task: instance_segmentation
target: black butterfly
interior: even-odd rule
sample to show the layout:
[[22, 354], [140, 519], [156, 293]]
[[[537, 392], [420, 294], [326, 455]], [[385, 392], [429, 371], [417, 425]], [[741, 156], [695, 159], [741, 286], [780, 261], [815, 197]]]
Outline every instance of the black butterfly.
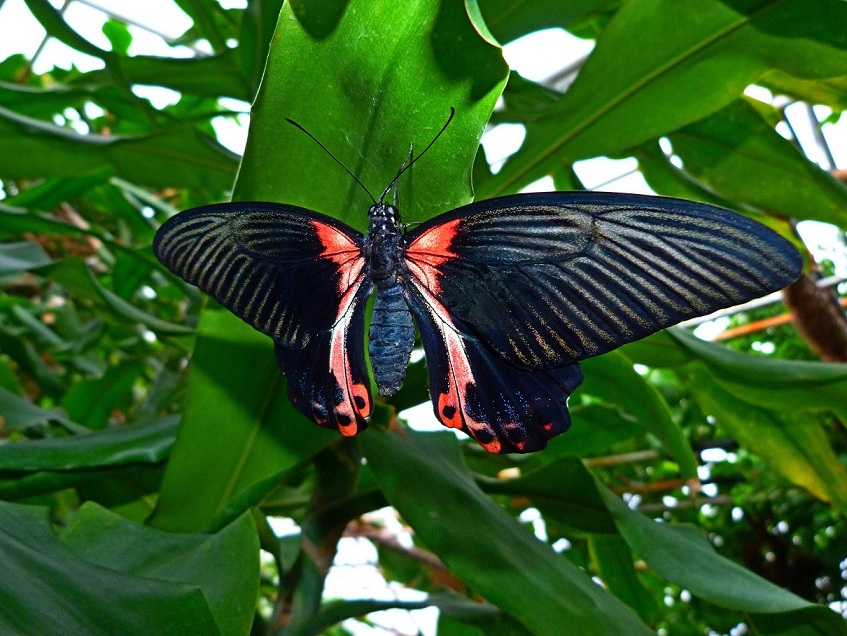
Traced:
[[413, 315], [418, 325], [429, 368], [431, 397], [436, 417], [448, 427], [461, 429], [491, 453], [538, 451], [571, 425], [566, 399], [584, 378], [577, 361], [609, 351], [671, 325], [778, 290], [798, 277], [803, 260], [791, 244], [761, 224], [727, 210], [678, 199], [621, 194], [575, 192], [513, 195], [469, 204], [438, 216], [404, 233], [396, 208], [382, 201], [404, 171], [427, 149], [403, 167], [370, 211], [368, 236], [330, 217], [296, 206], [264, 202], [226, 203], [187, 210], [165, 222], [152, 244], [156, 256], [174, 273], [205, 291], [249, 324], [272, 338], [295, 407], [317, 424], [351, 436], [364, 429], [373, 406], [364, 347], [365, 300], [377, 288], [369, 336], [370, 363], [381, 396], [399, 390], [414, 342]]

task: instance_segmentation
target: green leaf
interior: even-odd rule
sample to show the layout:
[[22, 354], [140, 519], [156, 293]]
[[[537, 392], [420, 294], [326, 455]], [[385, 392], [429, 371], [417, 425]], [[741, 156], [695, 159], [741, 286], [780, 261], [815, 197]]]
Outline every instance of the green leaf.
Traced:
[[160, 466], [142, 465], [133, 465], [104, 470], [100, 468], [63, 471], [41, 471], [22, 475], [11, 471], [8, 479], [0, 479], [0, 500], [19, 501], [79, 487], [81, 494], [87, 487], [94, 491], [109, 487], [113, 484], [123, 484], [125, 491], [131, 489], [132, 500], [137, 504], [147, 507], [146, 512], [138, 517], [142, 521], [149, 513], [149, 498], [156, 492], [156, 487], [161, 481], [162, 470]]
[[0, 244], [0, 275], [6, 275], [19, 273], [50, 262], [50, 258], [41, 246], [31, 241], [24, 241], [24, 242]]
[[370, 613], [392, 609], [401, 609], [409, 611], [431, 607], [438, 607], [440, 614], [468, 620], [480, 620], [491, 619], [501, 615], [498, 609], [490, 605], [469, 600], [454, 593], [431, 594], [421, 601], [410, 601], [392, 600], [388, 601], [374, 600], [330, 601], [322, 606], [319, 613], [306, 623], [295, 629], [285, 631], [285, 636], [317, 636], [324, 633], [326, 629], [349, 618], [363, 616]]
[[74, 257], [65, 259], [32, 269], [31, 271], [64, 286], [72, 296], [78, 296], [93, 301], [104, 317], [118, 324], [142, 324], [161, 335], [185, 335], [193, 333], [193, 329], [168, 322], [139, 309], [102, 285], [100, 283], [82, 259]]
[[655, 621], [658, 607], [652, 597], [638, 578], [632, 559], [630, 548], [620, 536], [591, 536], [589, 540], [589, 548], [592, 560], [607, 589], [637, 612], [646, 623], [651, 624]]
[[[4, 573], [0, 580], [0, 595], [3, 599], [3, 611], [0, 615], [0, 631], [12, 634], [48, 634], [71, 633], [108, 636], [117, 633], [138, 633], [219, 634], [219, 630], [199, 582], [176, 582], [119, 572], [110, 568], [133, 556], [122, 550], [107, 567], [87, 561], [63, 544], [53, 532], [45, 509], [0, 502], [0, 560], [4, 565]], [[232, 567], [234, 563], [222, 563], [221, 569]]]
[[102, 31], [109, 41], [111, 45], [112, 52], [123, 56], [127, 55], [130, 46], [132, 42], [132, 36], [126, 25], [122, 22], [113, 19], [109, 19], [102, 25]]
[[221, 5], [213, 0], [175, 0], [175, 3], [194, 21], [194, 25], [203, 35], [208, 41], [216, 52], [226, 48], [226, 44], [222, 35], [217, 25], [217, 19], [219, 15], [224, 13]]
[[12, 393], [0, 387], [0, 416], [2, 420], [3, 427], [14, 430], [24, 430], [45, 425], [49, 422], [57, 422], [69, 429], [84, 432], [88, 430], [72, 421], [64, 410], [60, 408], [43, 409], [35, 405], [26, 397]]
[[45, 210], [52, 210], [62, 203], [76, 198], [95, 187], [108, 181], [111, 176], [112, 170], [108, 168], [78, 177], [48, 179], [13, 196], [8, 197], [2, 201], [6, 206]]
[[52, 6], [48, 0], [25, 0], [28, 8], [50, 35], [71, 48], [100, 59], [108, 59], [110, 53], [97, 47], [77, 33], [65, 20], [61, 12]]
[[231, 186], [236, 167], [235, 157], [212, 139], [201, 134], [191, 124], [175, 123], [160, 131], [143, 135], [129, 136], [84, 135], [16, 113], [0, 106], [0, 177], [11, 179], [34, 179], [46, 177], [79, 177], [106, 170], [135, 183], [153, 187], [186, 187], [224, 191]]
[[542, 457], [546, 460], [566, 453], [582, 457], [590, 457], [603, 454], [613, 446], [644, 432], [644, 423], [616, 405], [611, 406], [598, 403], [581, 404], [572, 402], [569, 406], [572, 424], [566, 434], [552, 439]]
[[72, 419], [91, 429], [102, 429], [106, 427], [114, 410], [124, 408], [129, 402], [132, 389], [142, 372], [143, 366], [136, 362], [128, 362], [108, 368], [102, 378], [77, 383], [67, 393], [62, 404]]
[[[113, 428], [88, 434], [81, 434], [55, 439], [28, 440], [16, 442], [7, 442], [0, 444], [0, 469], [11, 471], [62, 471], [132, 464], [158, 463], [167, 457], [176, 437], [180, 419], [178, 416], [168, 416], [148, 422]], [[7, 396], [0, 391], [0, 405], [5, 406]]]
[[[604, 487], [598, 487], [622, 535], [632, 550], [642, 558], [663, 577], [705, 600], [727, 608], [750, 613], [754, 625], [764, 633], [797, 636], [804, 634], [837, 635], [847, 634], [847, 625], [839, 615], [825, 607], [813, 604], [761, 578], [737, 564], [717, 554], [698, 529], [692, 526], [657, 523], [630, 509], [620, 498]], [[796, 631], [805, 624], [810, 631]]]
[[611, 352], [604, 355], [586, 360], [581, 363], [585, 372], [585, 381], [578, 391], [601, 398], [607, 403], [616, 405], [634, 417], [648, 430], [656, 436], [679, 465], [680, 473], [685, 479], [693, 479], [697, 477], [697, 461], [689, 443], [680, 427], [672, 418], [666, 402], [654, 387], [635, 371], [631, 362], [622, 352]]
[[[337, 1], [335, 14], [322, 2], [325, 13], [314, 11], [299, 19], [291, 7], [283, 8], [261, 90], [254, 106], [250, 137], [233, 199], [282, 201], [321, 211], [364, 230], [371, 199], [312, 141], [292, 126], [278, 126], [281, 115], [296, 120], [323, 141], [377, 195], [390, 183], [408, 153], [410, 144], [420, 151], [446, 121], [451, 105], [458, 113], [445, 134], [400, 184], [400, 199], [405, 221], [420, 221], [471, 200], [470, 171], [484, 125], [505, 82], [507, 70], [500, 51], [482, 39], [460, 6], [419, 1], [401, 6], [372, 1], [354, 11]], [[323, 21], [329, 13], [338, 17], [331, 35], [319, 40], [313, 33], [325, 28]], [[356, 95], [380, 96], [379, 100], [351, 100], [344, 91], [355, 84]], [[393, 25], [392, 29], [372, 29], [373, 21]], [[310, 7], [309, 1], [297, 6]]]
[[684, 169], [725, 198], [738, 202], [744, 202], [789, 218], [813, 219], [842, 226], [847, 225], [847, 187], [805, 157], [796, 146], [778, 134], [752, 104], [739, 99], [713, 115], [669, 135], [673, 150], [683, 161]]
[[688, 4], [670, 0], [643, 0], [624, 4], [608, 24], [573, 84], [546, 116], [527, 125], [527, 135], [522, 148], [506, 162], [500, 172], [477, 189], [482, 198], [512, 192], [550, 172], [554, 166], [594, 156], [614, 154], [663, 135], [716, 112], [740, 96], [746, 87], [774, 68], [793, 76], [810, 79], [847, 75], [847, 35], [842, 26], [847, 20], [847, 5], [838, 0], [820, 0], [810, 12], [806, 0], [700, 0], [694, 13]]
[[[227, 49], [219, 54], [193, 58], [172, 58], [140, 55], [121, 59], [120, 68], [123, 78], [130, 84], [139, 84], [165, 87], [187, 95], [212, 98], [227, 97], [249, 101], [252, 94], [245, 78], [239, 70], [237, 49]], [[101, 89], [115, 84], [109, 70], [87, 72], [78, 82], [91, 89]]]
[[808, 414], [788, 415], [777, 410], [761, 408], [742, 401], [722, 390], [705, 369], [695, 367], [687, 371], [687, 382], [704, 412], [714, 417], [718, 424], [746, 449], [756, 454], [775, 471], [793, 483], [805, 488], [817, 498], [829, 502], [843, 514], [847, 515], [847, 471], [834, 452], [818, 419]]
[[847, 421], [847, 365], [816, 362], [774, 359], [740, 353], [721, 345], [705, 342], [685, 330], [673, 328], [639, 342], [627, 345], [623, 350], [632, 360], [650, 367], [676, 367], [697, 361], [705, 365], [716, 383], [736, 399], [758, 406], [788, 412], [800, 412], [808, 410], [831, 410]]
[[571, 0], [567, 2], [556, 0], [478, 0], [480, 11], [490, 29], [500, 43], [507, 43], [531, 32], [554, 27], [566, 28], [573, 23], [584, 20], [594, 14], [611, 12], [619, 6], [621, 0]]
[[0, 324], [0, 350], [18, 365], [19, 369], [36, 380], [41, 388], [47, 395], [54, 396], [61, 395], [64, 389], [56, 374], [37, 352], [31, 342], [21, 336], [21, 330], [12, 329]]
[[238, 52], [243, 75], [250, 79], [251, 98], [258, 90], [268, 55], [268, 51], [279, 16], [283, 0], [252, 0], [243, 13], [239, 41]]
[[838, 111], [847, 110], [847, 75], [829, 78], [806, 80], [794, 77], [779, 71], [770, 71], [757, 83], [777, 94], [786, 95], [811, 104], [822, 104], [827, 105]]
[[184, 531], [199, 531], [226, 522], [261, 500], [286, 470], [310, 457], [336, 437], [334, 433], [319, 428], [298, 413], [280, 388], [282, 378], [265, 336], [251, 329], [225, 330], [221, 326], [230, 324], [231, 314], [221, 307], [208, 306], [199, 329], [188, 387], [189, 397], [178, 442], [171, 455], [157, 507], [150, 522], [157, 528]]
[[361, 436], [360, 446], [386, 497], [412, 527], [417, 537], [440, 557], [450, 570], [468, 584], [474, 591], [518, 620], [536, 635], [560, 635], [563, 624], [572, 632], [586, 636], [614, 634], [647, 634], [651, 631], [621, 602], [607, 594], [582, 571], [534, 537], [478, 488], [462, 462], [458, 442], [452, 434], [426, 434], [404, 431], [402, 435], [373, 429]]
[[[127, 575], [144, 578], [166, 584], [196, 587], [200, 588], [221, 634], [247, 634], [252, 624], [259, 578], [259, 547], [256, 529], [250, 514], [245, 514], [215, 534], [191, 535], [165, 533], [129, 521], [93, 504], [84, 504], [61, 534], [62, 542], [79, 557], [90, 563]], [[201, 633], [198, 626], [185, 633]]]
[[[460, 4], [421, 1], [399, 4], [369, 1], [351, 7], [339, 0], [335, 4], [302, 2], [297, 6], [310, 9], [305, 16], [284, 5], [260, 91], [253, 108], [250, 133], [233, 199], [280, 201], [322, 211], [364, 229], [371, 200], [316, 144], [291, 125], [280, 126], [283, 116], [295, 119], [323, 141], [364, 183], [378, 193], [391, 182], [413, 143], [421, 150], [444, 123], [452, 105], [458, 114], [446, 133], [401, 181], [400, 192], [405, 220], [420, 220], [470, 200], [470, 169], [484, 128], [508, 73], [499, 49], [482, 40]], [[275, 363], [270, 340], [211, 303], [201, 317], [182, 432], [170, 460], [154, 523], [166, 528], [199, 529], [261, 499], [286, 469], [311, 456], [336, 435], [316, 428], [292, 408]], [[391, 24], [392, 28], [374, 29], [373, 24]], [[218, 458], [211, 467], [207, 456]]]
[[513, 479], [500, 480], [496, 479], [480, 480], [481, 485], [488, 494], [503, 494], [529, 498], [544, 516], [578, 532], [600, 534], [616, 534], [615, 526], [594, 483], [594, 479], [579, 459], [571, 456], [560, 456], [546, 465]]

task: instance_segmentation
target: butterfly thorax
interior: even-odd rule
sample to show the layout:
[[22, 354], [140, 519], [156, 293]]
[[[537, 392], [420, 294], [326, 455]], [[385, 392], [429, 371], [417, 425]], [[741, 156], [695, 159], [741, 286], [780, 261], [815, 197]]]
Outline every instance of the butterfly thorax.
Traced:
[[369, 209], [369, 232], [367, 240], [366, 256], [368, 264], [370, 278], [379, 289], [385, 289], [397, 283], [400, 263], [399, 245], [402, 237], [398, 224], [398, 214], [396, 208], [388, 204], [379, 202]]
[[366, 253], [369, 277], [377, 287], [377, 295], [374, 306], [369, 335], [369, 352], [374, 375], [381, 395], [391, 396], [400, 388], [414, 343], [414, 328], [409, 308], [400, 283], [401, 260], [400, 247], [402, 236], [398, 223], [397, 209], [385, 203], [377, 203], [369, 209], [370, 222]]

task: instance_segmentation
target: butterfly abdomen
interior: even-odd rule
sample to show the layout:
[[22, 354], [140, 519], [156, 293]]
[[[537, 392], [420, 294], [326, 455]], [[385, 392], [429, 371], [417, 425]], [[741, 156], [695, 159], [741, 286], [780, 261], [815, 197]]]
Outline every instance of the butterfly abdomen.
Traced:
[[369, 352], [374, 375], [377, 383], [380, 395], [389, 396], [397, 392], [401, 386], [414, 343], [415, 332], [410, 311], [399, 283], [377, 291], [369, 333]]

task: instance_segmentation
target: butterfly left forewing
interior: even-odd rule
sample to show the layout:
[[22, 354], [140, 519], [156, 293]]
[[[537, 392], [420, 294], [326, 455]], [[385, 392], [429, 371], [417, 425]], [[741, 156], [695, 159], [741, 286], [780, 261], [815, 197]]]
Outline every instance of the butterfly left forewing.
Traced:
[[297, 207], [280, 204], [251, 202], [218, 204], [185, 211], [169, 219], [157, 233], [153, 247], [155, 254], [172, 272], [206, 292], [246, 322], [271, 337], [276, 344], [278, 360], [287, 377], [290, 397], [299, 410], [318, 424], [352, 435], [364, 427], [372, 405], [364, 351], [364, 302], [371, 290], [363, 251], [364, 237], [357, 231], [329, 217]]

